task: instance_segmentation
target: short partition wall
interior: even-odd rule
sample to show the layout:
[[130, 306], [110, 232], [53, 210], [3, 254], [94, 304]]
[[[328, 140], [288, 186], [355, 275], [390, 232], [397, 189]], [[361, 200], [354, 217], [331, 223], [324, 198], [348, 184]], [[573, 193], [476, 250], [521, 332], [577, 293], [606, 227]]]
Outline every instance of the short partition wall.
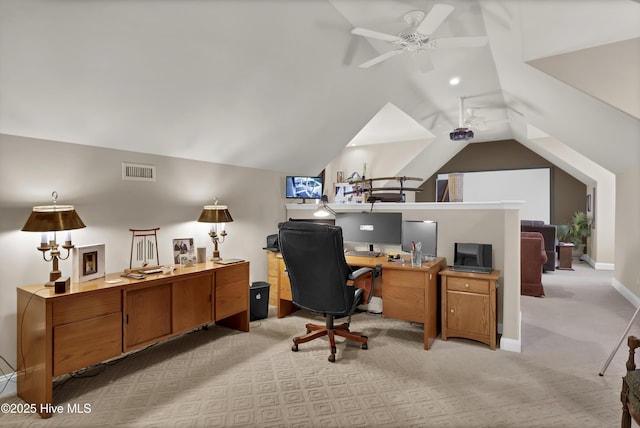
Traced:
[[[502, 274], [499, 282], [498, 295], [498, 323], [502, 325], [501, 349], [519, 352], [521, 347], [520, 324], [520, 211], [523, 201], [503, 201], [501, 202], [435, 203], [377, 203], [373, 205], [373, 211], [401, 212], [404, 220], [432, 220], [438, 222], [438, 256], [446, 258], [448, 265], [452, 264], [454, 253], [454, 243], [459, 242], [474, 242], [493, 245], [494, 268], [500, 270]], [[316, 204], [287, 204], [287, 218], [312, 218], [317, 206]], [[330, 207], [337, 212], [367, 211], [372, 208], [371, 204], [331, 204]]]

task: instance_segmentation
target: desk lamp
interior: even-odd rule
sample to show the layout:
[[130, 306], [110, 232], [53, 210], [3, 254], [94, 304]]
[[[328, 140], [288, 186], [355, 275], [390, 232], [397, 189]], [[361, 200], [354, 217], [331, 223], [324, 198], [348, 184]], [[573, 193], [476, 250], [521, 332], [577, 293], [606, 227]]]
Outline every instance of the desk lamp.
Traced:
[[[43, 258], [46, 262], [51, 261], [53, 265], [52, 270], [48, 281], [53, 282], [62, 276], [59, 266], [59, 260], [65, 260], [70, 256], [70, 251], [74, 246], [71, 241], [71, 235], [70, 230], [82, 228], [86, 227], [76, 212], [73, 205], [57, 205], [58, 194], [55, 190], [52, 194], [53, 204], [44, 206], [37, 206], [33, 207], [32, 211], [24, 226], [21, 230], [31, 232], [42, 232], [40, 246], [36, 248], [42, 252]], [[66, 251], [66, 255], [63, 257], [58, 247], [56, 236], [56, 231], [67, 231], [65, 235], [65, 242], [62, 246]]]
[[326, 217], [330, 215], [331, 214], [335, 215], [336, 213], [333, 209], [328, 206], [328, 199], [327, 195], [322, 195], [321, 200], [321, 204], [318, 208], [314, 213], [315, 218], [316, 217]]
[[198, 220], [198, 222], [212, 223], [209, 235], [211, 238], [214, 245], [214, 248], [212, 260], [215, 261], [222, 260], [218, 248], [218, 243], [223, 243], [225, 238], [227, 235], [224, 223], [232, 222], [233, 220], [226, 205], [218, 205], [218, 199], [214, 198], [214, 205], [208, 205], [204, 206], [203, 210]]

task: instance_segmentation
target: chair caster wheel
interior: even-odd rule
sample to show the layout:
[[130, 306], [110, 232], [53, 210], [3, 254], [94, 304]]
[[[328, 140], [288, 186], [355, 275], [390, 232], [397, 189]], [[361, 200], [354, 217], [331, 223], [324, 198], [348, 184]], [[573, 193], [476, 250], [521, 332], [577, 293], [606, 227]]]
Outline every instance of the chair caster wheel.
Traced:
[[335, 354], [331, 354], [328, 358], [328, 361], [333, 363], [334, 361], [335, 363]]
[[291, 349], [294, 352], [298, 352], [298, 345], [296, 344], [294, 344]]
[[361, 348], [361, 349], [366, 350], [368, 349], [368, 344], [366, 343], [362, 343]]

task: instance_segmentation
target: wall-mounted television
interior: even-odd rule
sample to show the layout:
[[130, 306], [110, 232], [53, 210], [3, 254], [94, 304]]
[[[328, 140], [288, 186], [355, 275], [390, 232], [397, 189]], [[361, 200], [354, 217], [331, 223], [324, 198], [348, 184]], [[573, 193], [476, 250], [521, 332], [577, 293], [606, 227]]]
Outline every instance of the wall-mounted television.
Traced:
[[314, 176], [286, 176], [286, 199], [320, 199], [323, 194], [323, 181], [322, 177]]

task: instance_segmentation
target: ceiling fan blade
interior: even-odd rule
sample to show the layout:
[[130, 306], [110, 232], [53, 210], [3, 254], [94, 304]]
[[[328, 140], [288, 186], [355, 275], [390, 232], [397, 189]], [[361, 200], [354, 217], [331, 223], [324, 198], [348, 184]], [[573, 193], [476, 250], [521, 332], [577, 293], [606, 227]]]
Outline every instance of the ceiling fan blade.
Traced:
[[361, 68], [368, 68], [385, 60], [389, 58], [399, 54], [403, 52], [403, 49], [399, 49], [395, 50], [389, 51], [381, 55], [363, 63], [358, 66]]
[[453, 10], [453, 6], [442, 4], [435, 4], [432, 8], [428, 14], [419, 26], [417, 27], [416, 32], [427, 36], [433, 33], [442, 23], [449, 15]]
[[425, 45], [425, 47], [432, 48], [448, 48], [471, 47], [480, 47], [486, 45], [487, 41], [488, 41], [487, 37], [481, 36], [475, 37], [446, 37], [442, 38], [430, 39]]
[[391, 42], [396, 42], [402, 39], [397, 36], [390, 35], [383, 33], [370, 30], [363, 28], [357, 27], [352, 30], [352, 34], [360, 35], [361, 36]]

